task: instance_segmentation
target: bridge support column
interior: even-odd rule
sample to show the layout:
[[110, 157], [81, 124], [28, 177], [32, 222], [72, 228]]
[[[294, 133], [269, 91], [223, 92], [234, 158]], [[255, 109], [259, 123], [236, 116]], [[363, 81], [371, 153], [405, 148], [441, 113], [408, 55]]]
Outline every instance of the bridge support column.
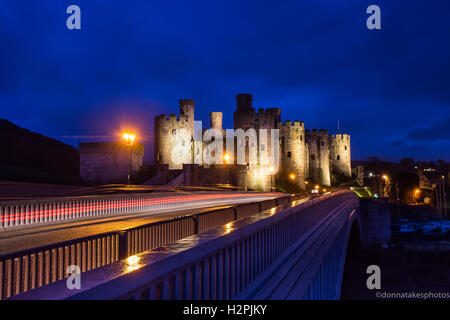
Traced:
[[388, 201], [378, 200], [364, 199], [360, 199], [362, 226], [362, 246], [368, 246], [378, 244], [384, 245], [391, 240], [391, 218]]

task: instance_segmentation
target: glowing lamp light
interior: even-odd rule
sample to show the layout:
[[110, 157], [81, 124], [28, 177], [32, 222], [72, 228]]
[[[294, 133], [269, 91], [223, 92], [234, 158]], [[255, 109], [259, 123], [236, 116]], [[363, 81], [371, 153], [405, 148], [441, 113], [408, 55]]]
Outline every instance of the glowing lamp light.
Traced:
[[422, 191], [420, 189], [416, 188], [414, 192], [416, 193], [414, 194], [418, 194]]
[[387, 181], [388, 177], [387, 175], [383, 175], [382, 177], [385, 181], [386, 179]]
[[124, 138], [127, 143], [127, 145], [132, 145], [135, 139], [135, 135], [131, 133], [123, 133], [122, 137]]
[[134, 255], [127, 258], [127, 264], [131, 266], [133, 266], [138, 264], [140, 259], [139, 258], [138, 256]]
[[140, 263], [140, 257], [134, 255], [127, 258], [126, 261], [127, 266], [126, 267], [126, 273], [134, 271], [142, 267], [143, 265], [144, 264]]
[[274, 167], [270, 166], [272, 167], [269, 167], [269, 172], [272, 173], [275, 171]]
[[227, 163], [229, 159], [229, 155], [227, 153], [226, 155], [225, 153], [224, 158], [225, 163]]
[[292, 173], [289, 175], [289, 177], [292, 181], [293, 180], [296, 178], [296, 175]]
[[319, 185], [316, 185], [315, 188], [316, 189], [318, 190], [320, 187]]

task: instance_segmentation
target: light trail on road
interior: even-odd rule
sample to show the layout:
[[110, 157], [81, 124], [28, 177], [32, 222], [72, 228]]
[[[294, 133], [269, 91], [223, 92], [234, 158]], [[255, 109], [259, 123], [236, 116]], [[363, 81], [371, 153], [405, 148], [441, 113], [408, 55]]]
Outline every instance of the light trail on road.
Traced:
[[198, 201], [239, 198], [264, 196], [265, 197], [276, 197], [284, 195], [280, 193], [261, 193], [241, 194], [243, 193], [233, 194], [224, 193], [222, 194], [180, 195], [160, 198], [142, 199], [131, 199], [124, 200], [116, 199], [114, 203], [86, 204], [81, 204], [68, 208], [62, 208], [38, 210], [33, 210], [29, 212], [14, 212], [0, 216], [0, 225], [10, 224], [15, 224], [29, 220], [57, 219], [61, 216], [77, 214], [82, 215], [97, 210], [123, 209], [127, 209], [131, 210], [136, 207], [142, 206], [161, 205], [179, 203]]

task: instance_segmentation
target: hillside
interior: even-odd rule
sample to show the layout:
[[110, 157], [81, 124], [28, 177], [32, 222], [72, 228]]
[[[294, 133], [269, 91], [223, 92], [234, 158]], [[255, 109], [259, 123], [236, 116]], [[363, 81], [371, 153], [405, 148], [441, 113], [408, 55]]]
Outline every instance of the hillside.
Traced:
[[32, 181], [62, 183], [77, 180], [79, 173], [79, 157], [77, 149], [54, 139], [38, 134], [22, 128], [4, 119], [0, 119], [0, 180], [9, 180]]

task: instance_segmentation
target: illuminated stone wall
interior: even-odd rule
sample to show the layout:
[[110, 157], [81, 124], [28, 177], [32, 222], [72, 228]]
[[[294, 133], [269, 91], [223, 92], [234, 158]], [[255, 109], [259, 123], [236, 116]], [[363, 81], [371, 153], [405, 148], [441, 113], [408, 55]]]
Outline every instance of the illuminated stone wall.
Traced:
[[[129, 162], [129, 147], [123, 142], [101, 142], [97, 143], [79, 143], [80, 165], [80, 176], [85, 183], [92, 184], [121, 183], [126, 183], [127, 179]], [[132, 147], [131, 168], [132, 172], [138, 172], [142, 165], [144, 152], [144, 145], [135, 142]]]
[[306, 142], [308, 147], [309, 153], [309, 178], [312, 182], [317, 183], [323, 186], [330, 186], [330, 155], [329, 136], [327, 130], [320, 130], [315, 129], [311, 130], [306, 130]]
[[330, 155], [331, 171], [338, 175], [342, 175], [348, 178], [352, 177], [351, 176], [351, 167], [350, 144], [350, 135], [346, 134], [338, 134], [329, 136], [330, 150]]
[[305, 155], [306, 151], [304, 123], [299, 121], [285, 121], [285, 123], [279, 122], [278, 124], [280, 139], [280, 169], [278, 175], [278, 177], [284, 178], [289, 177], [297, 188], [300, 190], [305, 190]]
[[[233, 115], [234, 122], [233, 126], [235, 130], [240, 129], [246, 131], [251, 128], [257, 131], [257, 152], [267, 151], [267, 155], [270, 159], [273, 152], [271, 142], [271, 130], [279, 128], [279, 138], [278, 153], [279, 167], [276, 176], [280, 181], [288, 179], [288, 184], [294, 184], [299, 191], [306, 189], [305, 181], [310, 180], [324, 186], [329, 186], [331, 181], [330, 171], [351, 178], [350, 136], [346, 134], [331, 135], [325, 130], [319, 130], [305, 131], [305, 123], [298, 121], [289, 121], [281, 122], [281, 108], [255, 109], [252, 105], [252, 94], [237, 94], [236, 99], [237, 107]], [[221, 171], [218, 165], [205, 165], [204, 150], [212, 143], [194, 139], [194, 100], [180, 100], [180, 115], [162, 115], [155, 118], [155, 163], [169, 165], [169, 169], [182, 169], [184, 164], [200, 164], [206, 168], [211, 178], [201, 178], [202, 184], [207, 180], [224, 181], [220, 174], [214, 175], [213, 170]], [[242, 176], [237, 183], [243, 187], [258, 190], [270, 190], [270, 174], [266, 174], [273, 163], [264, 163], [250, 164], [249, 153], [250, 148], [248, 138], [245, 142], [245, 173], [239, 169]], [[223, 114], [219, 112], [210, 112], [211, 128], [220, 130], [223, 134], [223, 156], [226, 152], [226, 135], [222, 125]], [[261, 143], [258, 133], [260, 129], [267, 129], [267, 143]], [[177, 143], [181, 129], [185, 129], [185, 144], [181, 146]], [[229, 156], [231, 161], [237, 162], [236, 153], [232, 152]], [[178, 163], [173, 162], [172, 154], [177, 155]], [[197, 136], [201, 136], [206, 132], [205, 127]], [[234, 141], [236, 151], [238, 141]], [[290, 175], [296, 177], [289, 180]], [[174, 149], [177, 144], [178, 149]]]
[[182, 169], [183, 163], [192, 163], [194, 159], [193, 155], [194, 147], [193, 139], [194, 127], [194, 100], [188, 100], [180, 100], [180, 114], [178, 118], [175, 114], [170, 114], [167, 119], [167, 115], [163, 115], [155, 117], [154, 135], [155, 141], [154, 149], [155, 151], [155, 163], [160, 164], [168, 164], [170, 169]]

